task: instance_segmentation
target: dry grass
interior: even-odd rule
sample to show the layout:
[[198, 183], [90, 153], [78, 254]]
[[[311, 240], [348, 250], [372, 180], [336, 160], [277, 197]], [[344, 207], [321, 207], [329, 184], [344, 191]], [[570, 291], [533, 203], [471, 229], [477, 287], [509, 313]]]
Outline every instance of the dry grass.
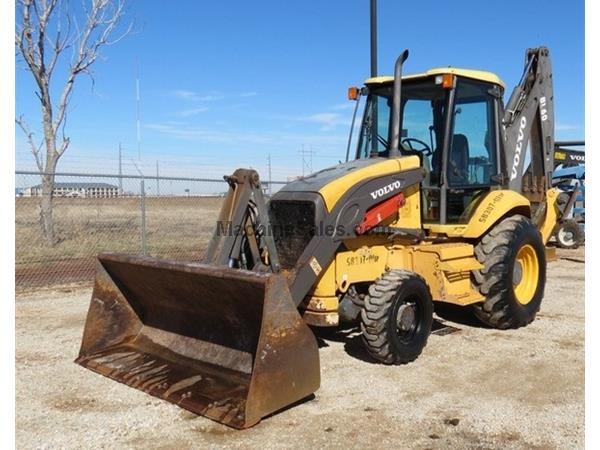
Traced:
[[[59, 243], [52, 247], [48, 246], [43, 241], [39, 224], [39, 198], [17, 198], [15, 207], [16, 223], [16, 261], [17, 271], [36, 267], [36, 273], [53, 264], [67, 260], [81, 260], [83, 264], [92, 264], [96, 254], [105, 251], [141, 253], [142, 249], [140, 198], [83, 199], [77, 198], [56, 198], [54, 216]], [[211, 234], [222, 202], [222, 198], [192, 197], [146, 198], [146, 222], [148, 255], [178, 259], [198, 259]]]

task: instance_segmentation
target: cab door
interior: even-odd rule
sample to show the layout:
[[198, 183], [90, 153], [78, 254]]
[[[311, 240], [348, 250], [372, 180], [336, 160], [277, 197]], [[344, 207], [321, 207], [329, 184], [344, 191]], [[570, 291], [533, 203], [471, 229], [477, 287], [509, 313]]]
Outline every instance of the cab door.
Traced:
[[441, 223], [456, 224], [463, 224], [468, 222], [474, 209], [494, 184], [495, 176], [499, 173], [498, 166], [498, 99], [493, 93], [492, 85], [483, 82], [457, 77], [453, 103], [447, 136], [445, 174], [442, 188], [444, 192], [441, 218]]

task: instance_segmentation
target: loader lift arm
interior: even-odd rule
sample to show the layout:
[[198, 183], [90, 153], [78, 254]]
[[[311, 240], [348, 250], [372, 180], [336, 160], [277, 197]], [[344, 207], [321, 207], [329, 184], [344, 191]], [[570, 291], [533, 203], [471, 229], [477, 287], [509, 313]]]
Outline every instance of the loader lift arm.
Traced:
[[270, 271], [276, 273], [280, 270], [280, 265], [272, 234], [259, 177], [256, 171], [247, 169], [237, 169], [232, 176], [224, 176], [224, 180], [229, 184], [229, 190], [219, 216], [215, 231], [203, 259], [206, 264], [258, 271]]

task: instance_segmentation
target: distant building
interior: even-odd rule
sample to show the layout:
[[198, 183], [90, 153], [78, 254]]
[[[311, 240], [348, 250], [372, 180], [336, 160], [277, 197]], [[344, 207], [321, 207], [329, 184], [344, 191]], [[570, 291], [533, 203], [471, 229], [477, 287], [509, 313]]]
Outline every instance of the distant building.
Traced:
[[[118, 197], [120, 192], [118, 186], [113, 185], [106, 183], [77, 183], [73, 182], [59, 183], [58, 182], [54, 184], [53, 195], [59, 197], [70, 197], [93, 198], [105, 198]], [[42, 196], [42, 185], [40, 184], [32, 187], [25, 188], [23, 194], [25, 196]]]

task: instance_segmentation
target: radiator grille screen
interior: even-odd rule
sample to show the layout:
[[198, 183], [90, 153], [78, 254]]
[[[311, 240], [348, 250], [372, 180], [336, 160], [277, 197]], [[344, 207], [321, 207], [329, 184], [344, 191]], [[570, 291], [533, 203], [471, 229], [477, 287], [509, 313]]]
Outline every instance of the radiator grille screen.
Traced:
[[299, 201], [282, 201], [270, 201], [270, 217], [273, 234], [280, 261], [283, 268], [293, 268], [302, 253], [314, 235], [315, 231], [315, 206], [313, 202]]

